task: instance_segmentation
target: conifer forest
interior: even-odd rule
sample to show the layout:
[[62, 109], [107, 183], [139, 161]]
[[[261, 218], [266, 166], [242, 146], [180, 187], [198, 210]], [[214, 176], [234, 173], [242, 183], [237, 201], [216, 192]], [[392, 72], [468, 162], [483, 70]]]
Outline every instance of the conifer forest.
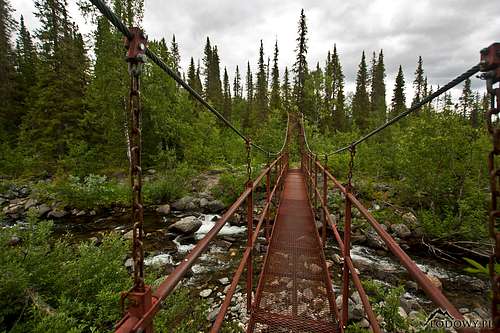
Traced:
[[[295, 33], [293, 62], [286, 62], [273, 28], [254, 47], [257, 57], [241, 58], [236, 66], [226, 63], [222, 51], [233, 47], [219, 42], [219, 36], [210, 34], [197, 41], [199, 54], [182, 54], [184, 41], [174, 35], [147, 39], [147, 47], [239, 132], [239, 136], [187, 90], [150, 59], [145, 61], [140, 76], [140, 131], [136, 132], [128, 110], [132, 75], [125, 59], [124, 34], [89, 1], [75, 1], [80, 15], [93, 30], [84, 34], [69, 10], [68, 0], [33, 0], [37, 26], [29, 26], [14, 0], [0, 1], [0, 333], [37, 332], [112, 332], [123, 315], [119, 294], [130, 289], [138, 266], [132, 253], [136, 238], [131, 209], [136, 198], [130, 183], [134, 137], [140, 132], [141, 207], [144, 216], [143, 257], [145, 284], [156, 287], [169, 276], [244, 191], [249, 180], [258, 177], [276, 157], [251, 147], [242, 137], [269, 153], [286, 151], [290, 169], [301, 168], [301, 127], [314, 157], [359, 200], [436, 287], [454, 304], [465, 320], [489, 322], [492, 297], [488, 262], [494, 246], [488, 226], [491, 195], [487, 158], [492, 148], [491, 135], [484, 123], [491, 105], [485, 83], [472, 76], [435, 98], [354, 148], [337, 154], [325, 154], [350, 145], [359, 138], [428, 98], [441, 88], [426, 69], [426, 55], [414, 49], [414, 66], [388, 66], [386, 59], [398, 58], [384, 49], [357, 49], [355, 77], [347, 77], [345, 49], [333, 39], [321, 47], [322, 60], [312, 62], [310, 40], [313, 35], [307, 8], [296, 10], [296, 20], [286, 23]], [[154, 332], [208, 332], [213, 325], [247, 245], [247, 211], [244, 203], [162, 304], [154, 319]], [[436, 306], [411, 277], [359, 211], [353, 208], [349, 229], [352, 260], [383, 332], [449, 332], [443, 328], [430, 329], [426, 321]], [[369, 332], [372, 326], [353, 283], [349, 303], [342, 302], [343, 255], [331, 230], [321, 230], [325, 213], [317, 212], [318, 234], [325, 232], [327, 239], [324, 249], [327, 270], [333, 282], [336, 307], [349, 306], [344, 332]], [[247, 310], [246, 285], [242, 274], [220, 332], [245, 332], [253, 319]], [[144, 27], [145, 0], [106, 0], [107, 5], [127, 27]], [[331, 218], [343, 236], [345, 232], [345, 195], [332, 189], [325, 196]], [[252, 250], [255, 288], [269, 247], [265, 241]], [[266, 187], [264, 182], [253, 190], [255, 222], [266, 205]], [[461, 65], [464, 71], [479, 62], [479, 48], [476, 63]], [[282, 330], [254, 329], [258, 332], [289, 332]], [[270, 208], [272, 217], [277, 216], [278, 206]], [[279, 177], [272, 173], [271, 184]], [[313, 295], [310, 304], [319, 303]], [[456, 72], [446, 82], [461, 74]]]

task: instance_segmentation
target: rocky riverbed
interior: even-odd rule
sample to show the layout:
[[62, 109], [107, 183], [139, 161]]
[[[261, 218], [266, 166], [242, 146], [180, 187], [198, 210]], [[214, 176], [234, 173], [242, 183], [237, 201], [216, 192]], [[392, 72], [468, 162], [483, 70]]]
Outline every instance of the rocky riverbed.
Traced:
[[[209, 194], [203, 193], [194, 197], [184, 197], [170, 205], [166, 204], [147, 208], [145, 216], [145, 265], [160, 268], [165, 275], [169, 274], [194, 246], [214, 225], [225, 206]], [[104, 232], [118, 232], [125, 238], [131, 238], [129, 210], [119, 207], [111, 209], [80, 211], [65, 207], [37, 202], [29, 197], [29, 190], [20, 189], [0, 196], [0, 206], [5, 217], [2, 222], [3, 228], [18, 224], [24, 224], [27, 210], [34, 209], [40, 217], [54, 220], [56, 236], [70, 233], [74, 240], [90, 239], [98, 244]], [[420, 268], [469, 319], [489, 319], [487, 295], [490, 285], [486, 280], [464, 273], [464, 264], [449, 264], [420, 252], [411, 252], [418, 230], [416, 217], [407, 211], [401, 219], [406, 223], [396, 223], [385, 227], [408, 252]], [[207, 320], [214, 320], [242, 254], [246, 240], [246, 230], [243, 211], [239, 211], [220, 232], [218, 237], [198, 260], [182, 283], [192, 290], [193, 296], [203, 298], [209, 305]], [[417, 319], [436, 308], [410, 278], [403, 266], [392, 256], [376, 233], [355, 223], [353, 234], [352, 260], [364, 279], [371, 279], [389, 287], [405, 286], [405, 293], [401, 296], [399, 313], [405, 318]], [[337, 295], [339, 291], [342, 261], [331, 236], [325, 251]], [[239, 285], [228, 313], [228, 318], [237, 322], [244, 327], [248, 319], [246, 312], [246, 296]], [[350, 317], [364, 327], [367, 323], [358, 294], [352, 293], [349, 308]], [[259, 238], [255, 259], [255, 274], [259, 274], [259, 268], [265, 252], [265, 239]], [[132, 270], [132, 258], [126, 258], [123, 264]], [[339, 214], [331, 216], [335, 221], [343, 217]], [[359, 215], [355, 213], [355, 219], [359, 219]]]

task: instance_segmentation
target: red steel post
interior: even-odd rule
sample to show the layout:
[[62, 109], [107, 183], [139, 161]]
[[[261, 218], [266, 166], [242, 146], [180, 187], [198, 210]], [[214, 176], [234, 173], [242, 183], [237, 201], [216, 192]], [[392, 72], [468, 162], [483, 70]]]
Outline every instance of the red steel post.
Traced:
[[[325, 165], [323, 169], [323, 198], [323, 202], [325, 207], [329, 206], [328, 205], [327, 197], [328, 189], [328, 182], [326, 172], [327, 165], [326, 162], [326, 154], [325, 157]], [[326, 242], [326, 238], [327, 220], [326, 212], [323, 208], [323, 218], [322, 239], [322, 244], [324, 248]]]
[[346, 194], [345, 199], [345, 207], [344, 234], [344, 251], [343, 255], [344, 259], [343, 270], [343, 274], [342, 281], [343, 279], [342, 302], [342, 324], [344, 328], [347, 326], [348, 316], [348, 310], [349, 288], [349, 269], [346, 258], [350, 258], [350, 243], [351, 221], [351, 202], [348, 196]]
[[253, 266], [252, 250], [253, 246], [253, 182], [249, 181], [247, 183], [247, 188], [250, 188], [251, 190], [247, 199], [247, 247], [250, 251], [249, 257], [247, 263], [247, 279], [246, 283], [247, 301], [247, 313], [250, 313], [252, 304]]
[[[266, 203], [268, 203], [271, 201], [270, 192], [270, 187], [271, 177], [270, 172], [269, 170], [266, 174]], [[265, 232], [266, 242], [269, 242], [269, 209], [268, 209], [265, 215]]]

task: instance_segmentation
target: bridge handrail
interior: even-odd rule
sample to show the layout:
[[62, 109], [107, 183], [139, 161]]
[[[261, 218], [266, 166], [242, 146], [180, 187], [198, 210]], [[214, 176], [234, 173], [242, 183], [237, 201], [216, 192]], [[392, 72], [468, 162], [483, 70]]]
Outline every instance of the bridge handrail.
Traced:
[[[319, 202], [323, 213], [323, 228], [328, 223], [334, 234], [336, 240], [342, 253], [345, 253], [344, 241], [337, 230], [336, 225], [331, 218], [327, 203], [324, 199], [326, 196], [327, 192], [321, 193], [313, 180], [312, 172], [308, 166], [313, 165], [321, 172], [332, 182], [335, 188], [339, 189], [345, 198], [345, 202], [352, 204], [371, 225], [387, 246], [390, 251], [400, 262], [404, 266], [411, 277], [416, 281], [419, 286], [434, 303], [443, 309], [447, 310], [453, 317], [460, 320], [464, 318], [463, 316], [456, 308], [444, 295], [429, 279], [403, 250], [387, 231], [383, 229], [381, 225], [356, 197], [331, 174], [326, 167], [321, 164], [311, 153], [306, 153], [303, 167], [308, 177], [308, 186], [313, 187], [315, 199], [319, 198]], [[344, 256], [344, 260], [350, 271], [354, 284], [360, 295], [364, 307], [373, 330], [377, 332], [378, 323], [376, 323], [376, 318], [373, 313], [367, 297], [349, 254]], [[328, 182], [326, 182], [327, 186], [322, 191], [328, 191]]]
[[252, 193], [260, 184], [264, 176], [270, 173], [275, 166], [280, 166], [282, 171], [284, 169], [281, 165], [286, 158], [286, 154], [281, 154], [261, 172], [257, 178], [242, 193], [216, 223], [212, 229], [201, 239], [170, 275], [168, 275], [152, 294], [152, 303], [143, 316], [135, 316], [128, 312], [116, 326], [115, 332], [134, 332], [140, 329], [147, 329], [151, 324], [155, 314], [159, 311], [161, 303], [175, 288], [195, 262], [207, 248], [210, 242], [215, 238], [222, 228]]
[[[222, 326], [224, 318], [230, 305], [238, 283], [240, 279], [244, 269], [247, 264], [263, 223], [268, 214], [273, 199], [278, 192], [282, 185], [288, 169], [288, 160], [286, 156], [281, 170], [276, 180], [273, 188], [266, 199], [266, 203], [261, 213], [256, 227], [252, 232], [252, 241], [251, 246], [246, 248], [239, 265], [233, 276], [232, 281], [212, 327], [209, 333], [217, 333]], [[273, 225], [273, 231], [274, 229], [274, 224]]]

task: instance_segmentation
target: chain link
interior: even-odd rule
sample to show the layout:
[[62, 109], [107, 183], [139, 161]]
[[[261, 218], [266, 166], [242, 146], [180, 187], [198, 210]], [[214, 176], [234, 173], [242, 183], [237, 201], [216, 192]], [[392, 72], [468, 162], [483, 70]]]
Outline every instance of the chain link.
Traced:
[[251, 181], [252, 174], [251, 159], [251, 140], [247, 140], [246, 143], [247, 161], [246, 159], [247, 173], [247, 183], [250, 183]]
[[137, 292], [145, 292], [144, 271], [144, 254], [143, 243], [144, 233], [143, 229], [144, 219], [144, 212], [142, 192], [141, 139], [141, 114], [140, 91], [140, 78], [146, 57], [144, 53], [147, 41], [142, 31], [138, 28], [131, 28], [132, 38], [126, 38], [125, 43], [127, 50], [128, 71], [130, 76], [130, 88], [128, 104], [130, 174], [130, 179], [132, 190], [132, 216], [131, 214], [133, 237], [132, 252], [134, 285], [132, 289]]
[[356, 147], [353, 145], [352, 144], [349, 148], [350, 154], [349, 168], [348, 175], [348, 189], [351, 190], [352, 186], [352, 180], [354, 165], [354, 160], [356, 152]]

